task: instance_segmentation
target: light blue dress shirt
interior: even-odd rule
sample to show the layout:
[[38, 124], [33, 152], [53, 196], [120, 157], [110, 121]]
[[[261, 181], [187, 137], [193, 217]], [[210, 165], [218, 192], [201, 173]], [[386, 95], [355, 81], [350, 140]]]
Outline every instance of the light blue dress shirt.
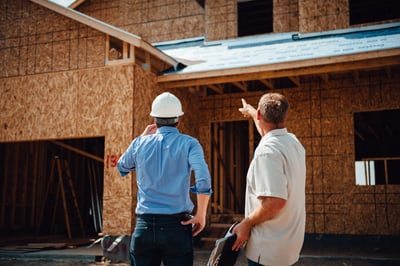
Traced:
[[[211, 179], [207, 164], [205, 162], [203, 149], [197, 139], [181, 133], [174, 127], [165, 126], [157, 129], [156, 133], [135, 138], [119, 160], [117, 166], [119, 172], [123, 177], [135, 169], [138, 189], [137, 198], [136, 214], [174, 214], [184, 212], [192, 212], [194, 205], [190, 198], [189, 191], [195, 193], [206, 194], [210, 195], [212, 193], [211, 184]], [[195, 184], [191, 187], [191, 180], [190, 175], [194, 170]]]

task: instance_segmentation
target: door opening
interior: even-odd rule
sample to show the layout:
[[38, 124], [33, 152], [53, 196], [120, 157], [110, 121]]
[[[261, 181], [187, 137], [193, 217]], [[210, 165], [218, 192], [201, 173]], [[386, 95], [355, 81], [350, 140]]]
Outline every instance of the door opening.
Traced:
[[213, 214], [244, 214], [244, 204], [246, 181], [246, 175], [249, 163], [250, 154], [249, 153], [249, 121], [234, 121], [232, 122], [216, 122], [211, 124], [211, 173], [213, 178], [213, 182], [212, 211]]
[[0, 143], [0, 235], [8, 238], [15, 235], [24, 236], [64, 235], [68, 238], [95, 235], [102, 231], [102, 209], [104, 165], [104, 137], [96, 137], [94, 138], [53, 140], [5, 143]]

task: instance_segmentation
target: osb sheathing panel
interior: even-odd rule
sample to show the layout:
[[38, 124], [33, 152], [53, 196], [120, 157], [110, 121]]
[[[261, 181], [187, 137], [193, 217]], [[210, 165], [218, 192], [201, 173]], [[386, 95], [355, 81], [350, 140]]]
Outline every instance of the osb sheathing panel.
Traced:
[[299, 27], [299, 4], [298, 0], [273, 0], [273, 32], [289, 32], [298, 31]]
[[0, 29], [2, 35], [0, 38], [0, 55], [2, 59], [0, 66], [0, 77], [7, 77], [49, 73], [57, 71], [62, 71], [104, 66], [105, 40], [104, 34], [33, 3], [29, 1], [17, 1], [18, 5], [13, 1], [2, 1], [6, 7], [1, 18]]
[[237, 37], [237, 1], [206, 1], [205, 10], [205, 15], [206, 19], [205, 24], [205, 35], [208, 41], [214, 40], [227, 39]]
[[298, 0], [299, 4], [299, 9], [298, 13], [299, 21], [299, 32], [303, 33], [316, 32], [339, 29], [347, 28], [349, 25], [349, 19], [348, 0], [329, 1], [309, 0]]
[[[119, 156], [132, 138], [133, 114], [132, 97], [133, 99], [134, 66], [126, 65], [84, 70], [72, 71], [22, 77], [0, 79], [0, 87], [1, 91], [0, 108], [1, 112], [0, 119], [1, 126], [0, 135], [0, 141], [10, 142], [46, 139], [81, 138], [100, 136], [105, 136], [105, 157], [112, 155]], [[104, 233], [130, 233], [131, 227], [131, 213], [132, 195], [130, 178], [121, 178], [115, 167], [105, 165], [104, 174], [103, 221]]]
[[185, 0], [173, 1], [169, 0], [145, 1], [126, 0], [124, 1], [105, 1], [98, 3], [95, 1], [86, 2], [77, 8], [79, 11], [140, 36], [145, 40], [149, 42], [157, 42], [180, 39], [202, 36], [204, 35], [204, 10], [196, 1], [190, 0]]

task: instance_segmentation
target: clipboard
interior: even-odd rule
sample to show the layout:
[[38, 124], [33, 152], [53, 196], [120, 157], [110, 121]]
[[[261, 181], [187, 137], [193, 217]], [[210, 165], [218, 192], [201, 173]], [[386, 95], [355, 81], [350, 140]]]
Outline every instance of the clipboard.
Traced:
[[226, 233], [224, 237], [217, 240], [208, 260], [207, 266], [233, 266], [236, 261], [240, 251], [235, 251], [231, 249], [237, 237], [235, 233], [233, 235], [231, 231], [237, 223], [236, 223], [232, 224]]

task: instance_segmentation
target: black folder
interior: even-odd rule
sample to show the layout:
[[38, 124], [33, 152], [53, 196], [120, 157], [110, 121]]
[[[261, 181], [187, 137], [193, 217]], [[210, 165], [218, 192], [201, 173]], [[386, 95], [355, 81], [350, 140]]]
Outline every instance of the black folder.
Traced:
[[232, 251], [232, 247], [237, 237], [236, 234], [232, 234], [231, 230], [238, 223], [233, 223], [226, 233], [224, 237], [217, 240], [213, 249], [211, 253], [208, 261], [207, 266], [233, 266], [236, 261], [240, 251]]

